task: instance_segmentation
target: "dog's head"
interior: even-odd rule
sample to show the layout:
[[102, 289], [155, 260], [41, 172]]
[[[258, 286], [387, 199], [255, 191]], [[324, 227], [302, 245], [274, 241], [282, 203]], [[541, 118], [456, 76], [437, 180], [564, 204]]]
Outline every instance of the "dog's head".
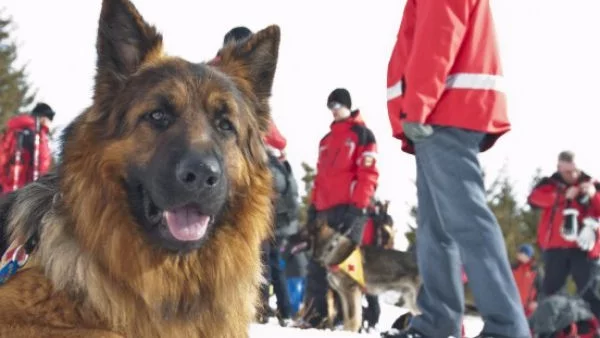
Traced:
[[[117, 223], [135, 224], [147, 242], [171, 252], [184, 253], [202, 246], [222, 224], [237, 223], [227, 218], [251, 193], [266, 195], [264, 191], [252, 192], [252, 178], [264, 177], [267, 170], [262, 135], [266, 130], [269, 117], [268, 103], [276, 67], [279, 42], [279, 27], [272, 26], [258, 32], [240, 44], [229, 44], [223, 48], [219, 65], [192, 62], [163, 54], [162, 37], [153, 26], [147, 24], [131, 3], [125, 0], [105, 0], [102, 6], [97, 43], [97, 69], [93, 106], [77, 120], [67, 133], [64, 149], [65, 185], [80, 184], [82, 178], [65, 176], [92, 170], [103, 185], [99, 202], [125, 204], [129, 213]], [[94, 214], [105, 215], [100, 209]]]

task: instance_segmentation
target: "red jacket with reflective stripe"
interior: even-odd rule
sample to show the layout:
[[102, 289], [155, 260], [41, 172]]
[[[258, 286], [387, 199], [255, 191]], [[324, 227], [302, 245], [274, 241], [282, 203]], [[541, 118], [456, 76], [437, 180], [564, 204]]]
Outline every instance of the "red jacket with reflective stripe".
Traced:
[[343, 204], [351, 204], [359, 208], [367, 208], [375, 191], [379, 174], [377, 169], [376, 162], [377, 147], [375, 138], [371, 130], [367, 128], [360, 117], [359, 112], [355, 111], [348, 119], [331, 124], [330, 131], [320, 142], [316, 176], [314, 182], [311, 200], [318, 212]]
[[[543, 250], [562, 248], [578, 248], [577, 243], [565, 240], [561, 235], [560, 231], [564, 221], [563, 212], [567, 204], [565, 193], [569, 186], [560, 176], [557, 172], [550, 177], [543, 178], [533, 189], [528, 198], [528, 202], [532, 207], [541, 208], [541, 215], [538, 226], [537, 238], [539, 247]], [[585, 182], [593, 182], [599, 191], [590, 199], [589, 206], [586, 208], [574, 200], [572, 206], [579, 211], [578, 219], [580, 223], [585, 217], [600, 217], [600, 185], [589, 176], [582, 172], [578, 184]], [[597, 239], [594, 247], [588, 255], [595, 258], [600, 256], [600, 228]]]
[[412, 145], [405, 137], [402, 128], [402, 121], [456, 127], [489, 133], [482, 147], [482, 152], [490, 148], [499, 136], [510, 130], [502, 84], [503, 79], [492, 16], [488, 0], [407, 0], [396, 42], [389, 62], [387, 84], [388, 112], [393, 132], [393, 136], [403, 141], [403, 151], [413, 153]]

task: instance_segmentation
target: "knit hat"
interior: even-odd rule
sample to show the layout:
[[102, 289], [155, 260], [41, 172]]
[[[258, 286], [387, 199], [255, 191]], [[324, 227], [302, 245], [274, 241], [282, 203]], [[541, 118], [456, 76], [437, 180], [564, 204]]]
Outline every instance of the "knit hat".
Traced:
[[224, 45], [231, 41], [236, 42], [238, 42], [252, 35], [252, 31], [248, 29], [249, 28], [243, 26], [239, 26], [232, 29], [225, 35], [223, 43]]
[[54, 116], [55, 116], [55, 113], [50, 106], [45, 103], [41, 102], [40, 101], [33, 109], [31, 113], [31, 115], [41, 117], [46, 117], [50, 120], [52, 121]]
[[352, 105], [351, 97], [349, 91], [343, 88], [338, 88], [334, 90], [333, 90], [329, 96], [327, 102], [327, 106], [329, 107], [332, 102], [341, 104], [349, 109], [351, 109]]
[[531, 258], [534, 256], [534, 249], [532, 245], [530, 244], [524, 244], [519, 247], [519, 253], [522, 253]]

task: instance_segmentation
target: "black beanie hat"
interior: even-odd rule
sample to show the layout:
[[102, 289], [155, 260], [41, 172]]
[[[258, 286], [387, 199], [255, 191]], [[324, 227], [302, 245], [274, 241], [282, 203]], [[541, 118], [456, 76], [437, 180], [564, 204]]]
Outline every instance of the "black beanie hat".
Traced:
[[32, 116], [46, 117], [52, 121], [55, 114], [55, 113], [50, 106], [45, 103], [41, 102], [40, 101], [33, 109], [31, 113]]
[[228, 43], [230, 41], [238, 42], [252, 35], [252, 31], [248, 29], [249, 28], [243, 26], [239, 26], [232, 29], [225, 35], [223, 43], [224, 45]]
[[346, 89], [342, 88], [338, 88], [334, 90], [333, 90], [329, 96], [327, 102], [328, 107], [331, 102], [336, 102], [341, 104], [345, 106], [349, 109], [351, 109], [352, 105], [350, 94]]

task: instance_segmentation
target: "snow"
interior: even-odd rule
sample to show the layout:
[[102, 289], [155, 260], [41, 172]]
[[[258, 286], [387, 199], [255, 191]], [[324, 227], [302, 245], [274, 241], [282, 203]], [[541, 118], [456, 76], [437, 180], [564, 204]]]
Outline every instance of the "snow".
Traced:
[[[267, 324], [252, 324], [250, 328], [250, 337], [254, 338], [263, 337], [276, 337], [297, 338], [304, 337], [315, 338], [346, 337], [344, 338], [359, 337], [363, 338], [372, 337], [380, 337], [379, 333], [364, 333], [360, 334], [341, 331], [322, 330], [312, 329], [304, 330], [292, 328], [283, 328], [278, 325], [276, 320], [272, 320]], [[379, 323], [380, 330], [384, 331], [389, 329], [394, 321], [408, 310], [385, 303], [380, 296], [381, 311], [381, 315]], [[474, 337], [479, 334], [483, 326], [481, 319], [477, 317], [466, 316], [464, 320], [466, 337]]]

